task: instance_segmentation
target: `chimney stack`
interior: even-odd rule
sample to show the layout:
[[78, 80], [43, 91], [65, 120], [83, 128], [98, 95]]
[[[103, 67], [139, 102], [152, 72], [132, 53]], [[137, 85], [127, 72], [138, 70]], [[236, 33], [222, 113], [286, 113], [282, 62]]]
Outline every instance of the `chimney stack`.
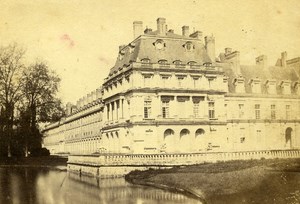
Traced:
[[231, 53], [232, 52], [232, 48], [225, 48], [225, 55], [227, 55]]
[[182, 29], [182, 35], [186, 37], [189, 37], [189, 26], [183, 26]]
[[211, 62], [215, 62], [215, 40], [214, 36], [205, 36], [205, 45], [206, 51], [208, 55], [211, 60]]
[[261, 65], [263, 67], [267, 67], [267, 56], [265, 55], [261, 55], [257, 57], [256, 60], [256, 65]]
[[286, 63], [287, 59], [287, 52], [285, 51], [286, 52], [282, 52], [281, 55], [281, 61], [282, 67], [286, 67], [287, 65], [287, 61]]
[[202, 32], [201, 31], [197, 31], [193, 33], [188, 37], [199, 39], [201, 40], [202, 38]]
[[66, 105], [66, 114], [69, 115], [71, 114], [71, 109], [72, 105], [69, 101]]
[[157, 21], [157, 30], [159, 35], [166, 35], [166, 19], [164, 18], [158, 18]]
[[133, 31], [134, 39], [135, 39], [141, 35], [143, 34], [143, 22], [141, 21], [134, 21], [133, 24]]

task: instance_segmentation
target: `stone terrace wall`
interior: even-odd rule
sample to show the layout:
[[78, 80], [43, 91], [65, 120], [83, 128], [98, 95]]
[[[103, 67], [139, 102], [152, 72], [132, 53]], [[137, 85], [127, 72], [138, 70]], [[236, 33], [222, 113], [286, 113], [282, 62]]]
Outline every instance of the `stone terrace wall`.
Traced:
[[128, 155], [122, 154], [92, 155], [71, 155], [68, 159], [68, 170], [82, 174], [87, 174], [102, 177], [116, 177], [123, 176], [133, 170], [145, 170], [151, 168], [170, 168], [174, 166], [187, 165], [199, 164], [207, 162], [212, 162], [238, 160], [242, 160], [259, 159], [263, 158], [267, 159], [284, 158], [300, 158], [300, 150], [271, 150], [269, 151], [257, 151], [235, 152], [218, 152], [204, 153], [182, 154], [134, 154]]

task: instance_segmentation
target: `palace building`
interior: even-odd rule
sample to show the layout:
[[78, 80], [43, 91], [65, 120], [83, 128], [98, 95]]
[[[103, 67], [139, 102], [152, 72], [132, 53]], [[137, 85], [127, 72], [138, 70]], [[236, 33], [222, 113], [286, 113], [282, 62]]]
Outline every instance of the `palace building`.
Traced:
[[43, 145], [53, 153], [87, 154], [98, 153], [113, 153], [136, 154], [218, 152], [300, 149], [300, 58], [287, 60], [287, 53], [283, 52], [274, 66], [268, 66], [267, 56], [263, 55], [257, 57], [252, 65], [242, 65], [239, 58], [240, 52], [227, 47], [221, 55], [215, 56], [215, 36], [202, 36], [201, 30], [191, 33], [188, 26], [182, 26], [182, 34], [176, 34], [172, 29], [167, 30], [166, 18], [158, 18], [156, 31], [149, 28], [144, 30], [142, 22], [136, 20], [133, 24], [133, 30], [134, 40], [128, 44], [120, 46], [116, 62], [105, 79], [102, 87], [78, 100], [76, 104], [67, 103], [67, 116], [60, 121], [49, 125], [44, 130], [45, 136]]

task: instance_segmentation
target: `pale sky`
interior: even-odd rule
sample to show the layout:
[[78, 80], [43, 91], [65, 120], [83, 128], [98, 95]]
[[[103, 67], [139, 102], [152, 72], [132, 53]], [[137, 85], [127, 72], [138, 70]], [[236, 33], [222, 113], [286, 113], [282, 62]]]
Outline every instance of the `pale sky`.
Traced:
[[114, 64], [118, 51], [118, 45], [127, 44], [133, 40], [132, 21], [137, 20], [143, 21], [144, 28], [149, 27], [156, 31], [156, 18], [165, 16], [169, 29], [174, 29], [176, 33], [181, 34], [181, 26], [186, 25], [190, 26], [190, 30], [202, 30], [204, 36], [214, 34], [216, 43], [216, 57], [226, 47], [230, 47], [241, 52], [241, 64], [255, 64], [255, 57], [264, 54], [268, 56], [269, 65], [274, 65], [281, 52], [288, 51], [288, 59], [300, 56], [300, 0], [294, 0], [171, 0], [112, 0], [108, 1], [100, 0], [25, 0], [0, 0], [0, 45], [5, 45], [16, 42], [26, 48], [28, 61], [32, 61], [38, 58], [43, 59], [58, 73], [62, 80], [59, 95], [65, 103], [69, 101], [75, 103], [81, 97], [101, 86], [110, 69]]

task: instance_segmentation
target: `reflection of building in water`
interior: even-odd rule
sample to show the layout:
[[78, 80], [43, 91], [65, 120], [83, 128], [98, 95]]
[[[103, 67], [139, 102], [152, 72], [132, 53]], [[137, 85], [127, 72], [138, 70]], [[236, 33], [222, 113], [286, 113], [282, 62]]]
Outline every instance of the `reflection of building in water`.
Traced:
[[57, 123], [46, 126], [44, 144], [53, 153], [64, 152], [85, 154], [94, 152], [115, 153], [180, 153], [218, 151], [262, 150], [279, 149], [295, 149], [300, 147], [300, 109], [299, 58], [287, 60], [287, 53], [283, 52], [275, 66], [268, 66], [267, 57], [263, 55], [256, 58], [256, 65], [240, 65], [240, 52], [228, 48], [216, 58], [215, 53], [215, 37], [207, 36], [203, 39], [201, 30], [190, 34], [188, 26], [182, 26], [182, 34], [175, 34], [173, 30], [166, 30], [166, 22], [165, 18], [158, 18], [157, 23], [157, 31], [148, 28], [142, 33], [143, 27], [142, 22], [134, 22], [134, 40], [126, 45], [120, 46], [115, 65], [112, 67], [101, 88], [77, 101], [77, 105], [67, 104], [67, 117]]
[[[174, 193], [153, 188], [132, 185], [126, 182], [125, 179], [99, 179], [92, 177], [80, 176], [76, 174], [68, 173], [68, 185], [73, 187], [77, 192], [88, 195], [93, 198], [98, 199], [99, 203], [105, 201], [109, 204], [112, 200], [116, 201], [117, 200], [124, 201], [124, 199], [130, 198], [134, 200], [142, 199], [145, 203], [147, 200], [152, 201], [156, 200], [163, 201], [174, 201], [171, 203], [181, 203], [185, 201], [193, 202], [193, 200], [181, 194]], [[198, 203], [195, 199], [195, 203]]]

